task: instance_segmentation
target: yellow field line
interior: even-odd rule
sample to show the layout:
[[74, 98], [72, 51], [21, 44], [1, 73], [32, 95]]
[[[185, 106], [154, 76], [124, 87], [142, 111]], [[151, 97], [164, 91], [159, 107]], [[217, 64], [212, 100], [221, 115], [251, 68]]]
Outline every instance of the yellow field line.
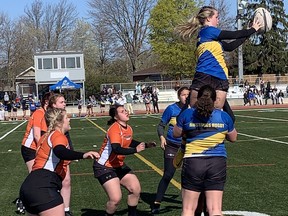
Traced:
[[[138, 153], [134, 154], [134, 155], [148, 166], [149, 166], [156, 172], [160, 175], [163, 176], [163, 171], [156, 166], [152, 163], [142, 156], [139, 154]], [[86, 118], [87, 120], [88, 121], [96, 127], [105, 133], [107, 132], [100, 126], [88, 118]], [[181, 190], [181, 184], [174, 179], [172, 179], [170, 183], [174, 185], [174, 186], [180, 190]]]

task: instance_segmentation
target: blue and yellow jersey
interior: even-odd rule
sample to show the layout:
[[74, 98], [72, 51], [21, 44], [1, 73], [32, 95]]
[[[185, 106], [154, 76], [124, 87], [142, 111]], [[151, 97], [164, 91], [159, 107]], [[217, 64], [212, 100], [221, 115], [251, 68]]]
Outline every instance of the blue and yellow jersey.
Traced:
[[182, 112], [179, 116], [177, 120], [177, 126], [182, 129], [187, 138], [186, 143], [185, 149], [185, 153], [184, 157], [190, 157], [213, 156], [220, 156], [227, 157], [224, 141], [227, 133], [231, 132], [234, 128], [233, 122], [231, 118], [227, 113], [217, 109], [214, 110], [209, 118], [204, 118], [199, 116], [194, 108], [189, 108]]
[[211, 26], [204, 26], [200, 31], [198, 35], [198, 38], [196, 54], [198, 58], [197, 66], [196, 68], [196, 72], [201, 72], [218, 78], [223, 80], [227, 80], [228, 78], [228, 70], [224, 57], [223, 50], [221, 42], [218, 41], [218, 37], [221, 31], [221, 30], [215, 27]]
[[176, 124], [176, 118], [179, 114], [181, 110], [181, 109], [178, 104], [179, 103], [173, 103], [167, 107], [163, 113], [161, 120], [166, 126], [168, 123], [169, 129], [168, 127], [166, 139], [176, 144], [182, 145], [181, 144], [181, 142], [182, 138], [174, 138], [173, 135], [173, 129]]

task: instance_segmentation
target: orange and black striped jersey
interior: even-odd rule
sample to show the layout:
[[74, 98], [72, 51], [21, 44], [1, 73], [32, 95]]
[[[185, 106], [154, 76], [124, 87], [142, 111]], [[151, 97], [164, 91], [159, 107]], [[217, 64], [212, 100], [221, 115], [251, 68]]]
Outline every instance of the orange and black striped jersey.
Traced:
[[114, 122], [109, 128], [104, 139], [104, 141], [101, 147], [99, 154], [100, 154], [100, 158], [98, 159], [98, 163], [107, 167], [112, 167], [114, 168], [123, 166], [125, 157], [125, 155], [119, 155], [113, 152], [112, 153], [112, 148], [111, 144], [115, 143], [120, 144], [122, 148], [129, 148], [130, 145], [132, 141], [133, 132], [132, 128], [128, 125], [125, 127], [121, 126], [118, 122]]
[[22, 141], [22, 145], [24, 145], [26, 147], [36, 150], [37, 148], [37, 144], [34, 139], [33, 131], [33, 127], [39, 127], [41, 130], [41, 135], [43, 132], [47, 132], [47, 127], [44, 115], [45, 115], [45, 110], [42, 108], [40, 108], [35, 111], [29, 119], [24, 136], [23, 140]]
[[53, 152], [53, 148], [54, 148], [58, 145], [63, 145], [67, 148], [69, 148], [69, 144], [67, 138], [64, 134], [59, 131], [54, 131], [50, 134], [45, 134], [40, 138], [39, 143], [40, 145], [36, 153], [36, 156], [34, 164], [32, 168], [32, 171], [39, 169], [44, 169], [49, 170], [53, 172], [55, 172], [63, 179], [64, 179], [67, 171], [67, 165], [71, 162], [67, 160], [62, 160], [57, 157]]

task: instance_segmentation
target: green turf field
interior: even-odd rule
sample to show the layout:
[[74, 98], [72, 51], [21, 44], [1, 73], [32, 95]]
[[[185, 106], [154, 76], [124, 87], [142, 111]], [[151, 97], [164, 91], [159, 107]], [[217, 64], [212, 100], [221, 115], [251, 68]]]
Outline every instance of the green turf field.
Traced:
[[[288, 216], [287, 194], [288, 174], [288, 162], [287, 158], [288, 146], [288, 109], [268, 109], [266, 110], [255, 110], [235, 111], [236, 119], [236, 127], [239, 133], [237, 143], [227, 143], [228, 159], [228, 178], [224, 194], [223, 210], [225, 215], [239, 215], [262, 216], [266, 215], [277, 216]], [[158, 147], [146, 150], [137, 155], [131, 155], [126, 158], [126, 163], [133, 169], [140, 180], [142, 188], [141, 200], [138, 206], [139, 215], [149, 215], [150, 205], [153, 201], [163, 167], [163, 152], [160, 147], [156, 132], [156, 127], [160, 119], [159, 115], [139, 115], [130, 117], [130, 123], [134, 131], [134, 138], [140, 141], [148, 141], [157, 140]], [[19, 188], [27, 173], [26, 167], [20, 153], [20, 145], [27, 123], [20, 122], [0, 122], [0, 143], [1, 147], [0, 156], [1, 171], [0, 176], [0, 216], [15, 216], [15, 205], [11, 203], [18, 195]], [[72, 192], [71, 209], [75, 216], [85, 216], [104, 215], [105, 204], [107, 199], [103, 189], [93, 175], [91, 159], [71, 163], [72, 183]], [[100, 117], [89, 119], [71, 119], [72, 129], [70, 133], [75, 149], [81, 151], [98, 150], [102, 142], [108, 117]], [[181, 214], [180, 178], [180, 170], [178, 170], [174, 178], [173, 184], [170, 184], [162, 204], [162, 210], [160, 215], [172, 216]], [[127, 215], [126, 202], [126, 193], [123, 189], [123, 198], [116, 215]], [[240, 214], [240, 211], [251, 212], [248, 214]], [[257, 212], [263, 214], [251, 214]]]

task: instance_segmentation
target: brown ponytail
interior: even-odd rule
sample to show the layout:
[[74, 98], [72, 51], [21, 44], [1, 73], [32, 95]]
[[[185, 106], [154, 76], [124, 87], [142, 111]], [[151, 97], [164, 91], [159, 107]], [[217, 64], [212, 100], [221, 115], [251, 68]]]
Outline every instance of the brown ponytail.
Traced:
[[201, 116], [206, 117], [206, 118], [210, 116], [214, 109], [214, 103], [216, 100], [216, 91], [211, 86], [207, 85], [205, 85], [200, 88], [198, 92], [197, 100], [195, 104], [195, 109], [196, 107], [197, 113]]

